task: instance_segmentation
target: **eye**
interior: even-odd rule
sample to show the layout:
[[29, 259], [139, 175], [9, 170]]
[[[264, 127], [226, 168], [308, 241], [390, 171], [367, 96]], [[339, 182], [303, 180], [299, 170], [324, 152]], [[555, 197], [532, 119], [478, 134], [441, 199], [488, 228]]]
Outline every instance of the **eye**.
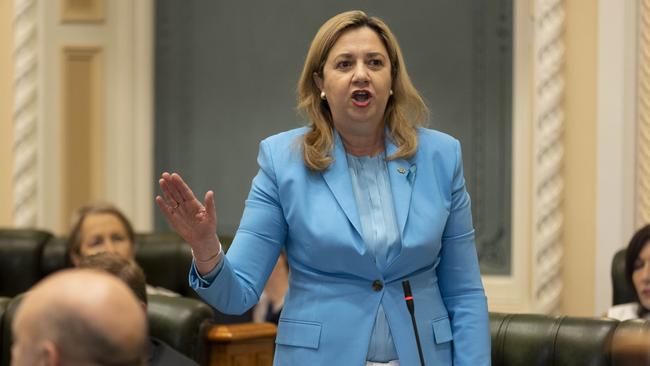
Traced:
[[124, 235], [120, 234], [112, 234], [111, 236], [111, 240], [114, 242], [118, 242], [125, 241], [126, 239], [126, 237]]
[[643, 267], [644, 265], [643, 261], [639, 259], [637, 259], [634, 263], [633, 267], [635, 271]]
[[103, 239], [101, 236], [97, 236], [97, 237], [92, 238], [89, 244], [94, 247], [94, 246], [98, 246], [103, 244]]
[[352, 64], [352, 62], [348, 60], [343, 60], [338, 62], [337, 61], [336, 68], [339, 69], [344, 69], [349, 68]]
[[383, 66], [384, 64], [383, 60], [379, 59], [370, 59], [368, 63], [371, 67], [375, 68], [379, 68]]

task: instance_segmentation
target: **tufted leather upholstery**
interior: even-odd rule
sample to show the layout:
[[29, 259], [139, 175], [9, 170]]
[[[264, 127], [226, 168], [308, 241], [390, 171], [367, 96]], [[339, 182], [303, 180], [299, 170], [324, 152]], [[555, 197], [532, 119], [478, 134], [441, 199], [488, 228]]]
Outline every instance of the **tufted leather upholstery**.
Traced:
[[53, 236], [49, 233], [44, 231], [27, 229], [0, 229], [0, 296], [12, 297], [25, 291], [43, 277], [41, 265], [41, 258], [44, 246]]
[[612, 261], [611, 274], [613, 294], [612, 303], [614, 305], [622, 304], [637, 301], [636, 294], [634, 288], [625, 278], [625, 260], [626, 250], [625, 248], [618, 251], [615, 255]]
[[203, 302], [198, 300], [184, 297], [171, 297], [159, 295], [149, 295], [148, 317], [151, 335], [162, 340], [174, 348], [203, 364], [207, 363], [208, 347], [206, 341], [206, 332], [211, 325], [214, 314], [211, 308]]
[[193, 290], [189, 287], [188, 280], [188, 270], [192, 260], [192, 256], [190, 248], [179, 236], [174, 233], [158, 233], [138, 234], [136, 237], [136, 261], [142, 268], [146, 275], [148, 284], [169, 289], [184, 296], [195, 296]]
[[[640, 335], [641, 331], [650, 332], [650, 325], [646, 322], [637, 320], [621, 322], [613, 319], [558, 316], [549, 316], [537, 314], [512, 314], [490, 313], [490, 324], [492, 343], [492, 366], [546, 365], [561, 366], [622, 366], [647, 365], [650, 361], [650, 353], [642, 355], [642, 360], [635, 359], [636, 355], [616, 351], [626, 340], [623, 335], [630, 331]], [[647, 332], [646, 337], [650, 336]]]
[[6, 303], [6, 308], [2, 316], [0, 333], [0, 337], [2, 341], [0, 345], [0, 366], [10, 366], [10, 359], [12, 339], [11, 326], [16, 311], [19, 305], [23, 295], [18, 295]]
[[[26, 229], [0, 229], [0, 296], [6, 296], [10, 297], [26, 291], [43, 277], [56, 271], [71, 266], [66, 257], [65, 238], [55, 237], [45, 231]], [[188, 285], [187, 272], [192, 258], [190, 248], [180, 237], [173, 233], [147, 233], [136, 235], [136, 260], [143, 269], [147, 278], [147, 282], [155, 286], [160, 286], [185, 296], [196, 296]]]

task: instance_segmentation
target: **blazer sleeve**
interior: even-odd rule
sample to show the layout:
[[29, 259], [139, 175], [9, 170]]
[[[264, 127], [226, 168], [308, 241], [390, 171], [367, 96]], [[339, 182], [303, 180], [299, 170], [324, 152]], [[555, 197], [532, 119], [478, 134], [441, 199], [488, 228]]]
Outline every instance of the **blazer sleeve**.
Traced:
[[454, 139], [454, 165], [451, 184], [451, 203], [449, 216], [443, 233], [439, 266], [437, 271], [441, 293], [451, 321], [454, 349], [454, 365], [461, 366], [468, 365], [490, 365], [490, 341], [489, 320], [486, 299], [482, 285], [479, 266], [475, 245], [475, 236], [472, 222], [470, 198], [466, 190], [463, 173], [460, 143]]
[[259, 170], [253, 181], [240, 224], [232, 244], [224, 258], [223, 266], [214, 279], [207, 287], [202, 285], [195, 270], [190, 269], [190, 284], [203, 299], [223, 313], [232, 314], [241, 314], [257, 303], [266, 282], [276, 262], [287, 235], [287, 225], [280, 202], [278, 187], [272, 153], [272, 147], [265, 139], [260, 145], [258, 157]]

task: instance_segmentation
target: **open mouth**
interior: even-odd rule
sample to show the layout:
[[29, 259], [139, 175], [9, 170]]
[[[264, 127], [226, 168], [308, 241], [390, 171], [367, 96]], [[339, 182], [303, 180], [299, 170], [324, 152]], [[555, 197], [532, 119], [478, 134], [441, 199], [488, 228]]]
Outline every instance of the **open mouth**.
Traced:
[[371, 96], [370, 92], [362, 90], [357, 90], [359, 91], [354, 91], [352, 94], [352, 99], [357, 103], [358, 103], [362, 104], [367, 103]]

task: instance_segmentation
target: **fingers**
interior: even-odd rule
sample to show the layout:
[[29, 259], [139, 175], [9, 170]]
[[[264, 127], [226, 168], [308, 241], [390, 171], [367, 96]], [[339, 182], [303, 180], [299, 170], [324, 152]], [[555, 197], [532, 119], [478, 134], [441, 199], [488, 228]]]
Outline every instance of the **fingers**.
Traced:
[[173, 181], [172, 176], [168, 172], [164, 172], [160, 180], [159, 179], [159, 184], [163, 192], [168, 204], [172, 205], [172, 207], [177, 208], [176, 205], [184, 202], [182, 196], [179, 192]]
[[196, 198], [194, 194], [188, 185], [184, 181], [180, 175], [176, 173], [172, 173], [171, 179], [175, 186], [179, 195], [184, 202], [195, 200]]
[[173, 208], [168, 204], [165, 201], [161, 196], [156, 196], [155, 199], [156, 204], [157, 204], [161, 211], [166, 217], [170, 222], [173, 214]]
[[213, 191], [209, 190], [205, 195], [204, 202], [206, 203], [204, 203], [208, 216], [216, 222], [216, 211], [214, 199], [214, 195]]

